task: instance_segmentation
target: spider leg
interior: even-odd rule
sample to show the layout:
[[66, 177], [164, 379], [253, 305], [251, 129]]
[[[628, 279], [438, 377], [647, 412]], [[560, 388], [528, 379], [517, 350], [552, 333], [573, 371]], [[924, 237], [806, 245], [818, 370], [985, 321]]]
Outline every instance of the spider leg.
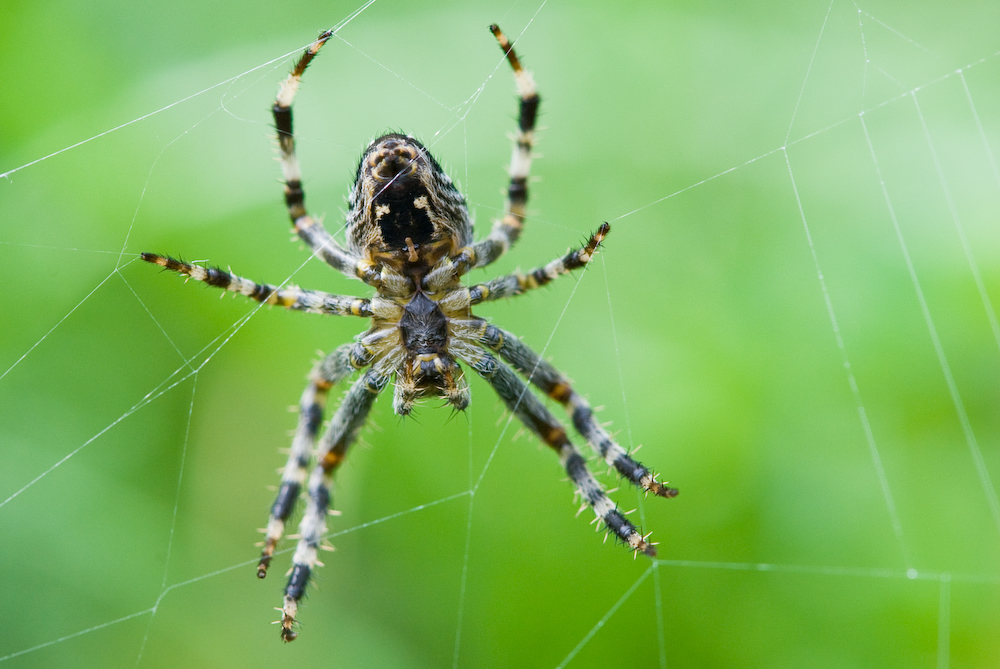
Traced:
[[528, 290], [544, 286], [558, 277], [585, 266], [592, 260], [595, 253], [610, 229], [609, 224], [603, 223], [584, 246], [527, 273], [515, 273], [495, 278], [485, 283], [469, 287], [471, 305], [522, 294]]
[[510, 411], [547, 445], [556, 451], [564, 468], [587, 504], [593, 509], [595, 516], [603, 522], [605, 527], [633, 551], [655, 556], [655, 549], [632, 523], [628, 521], [607, 496], [604, 489], [587, 468], [585, 460], [577, 448], [568, 440], [565, 429], [552, 415], [521, 379], [505, 365], [488, 353], [482, 350], [477, 358], [466, 360], [494, 389]]
[[564, 406], [570, 412], [575, 427], [601, 457], [622, 476], [645, 491], [667, 498], [676, 496], [678, 491], [656, 480], [656, 474], [631, 457], [608, 433], [596, 420], [592, 409], [587, 401], [573, 389], [567, 378], [511, 333], [491, 325], [486, 325], [479, 340], [481, 344], [493, 350], [551, 398]]
[[496, 24], [490, 26], [514, 73], [519, 99], [519, 117], [509, 169], [509, 183], [502, 216], [496, 220], [488, 237], [462, 250], [452, 261], [452, 272], [459, 277], [473, 267], [483, 267], [493, 262], [505, 253], [518, 239], [522, 230], [528, 196], [528, 185], [534, 141], [534, 131], [540, 99], [536, 85], [530, 73], [523, 69], [512, 45]]
[[326, 529], [325, 521], [330, 501], [330, 490], [333, 473], [343, 461], [349, 448], [363, 425], [377, 396], [387, 384], [389, 377], [370, 368], [366, 373], [351, 386], [321, 440], [317, 455], [317, 464], [308, 481], [308, 505], [299, 526], [300, 538], [292, 559], [292, 568], [284, 593], [281, 624], [281, 637], [286, 642], [294, 640], [298, 635], [293, 629], [298, 606], [303, 596], [313, 570], [317, 565], [317, 552]]
[[301, 289], [293, 286], [281, 288], [268, 284], [261, 284], [214, 267], [205, 267], [181, 261], [170, 257], [147, 253], [142, 253], [141, 258], [146, 261], [155, 264], [218, 288], [243, 295], [259, 302], [286, 307], [290, 309], [314, 313], [371, 317], [373, 313], [372, 300]]
[[310, 381], [303, 392], [300, 402], [299, 420], [286, 465], [283, 470], [281, 485], [271, 509], [269, 520], [265, 532], [265, 539], [257, 569], [257, 577], [265, 578], [276, 547], [284, 532], [285, 524], [293, 512], [302, 486], [306, 479], [307, 466], [312, 455], [318, 430], [322, 422], [323, 412], [330, 388], [357, 370], [369, 365], [373, 356], [361, 343], [343, 344], [315, 365], [309, 377]]
[[474, 246], [476, 253], [475, 267], [480, 267], [490, 264], [516, 242], [522, 229], [528, 195], [528, 179], [531, 165], [535, 123], [540, 100], [532, 75], [523, 69], [513, 47], [496, 24], [489, 26], [513, 70], [519, 97], [519, 120], [509, 170], [510, 181], [502, 217], [496, 221], [488, 238]]
[[309, 215], [304, 205], [304, 192], [302, 186], [301, 174], [295, 150], [291, 107], [305, 70], [322, 47], [333, 35], [332, 31], [325, 31], [304, 52], [291, 72], [281, 85], [272, 109], [277, 135], [281, 165], [285, 183], [284, 190], [286, 204], [290, 218], [299, 237], [310, 246], [314, 253], [332, 267], [350, 277], [358, 278], [366, 283], [377, 287], [380, 283], [378, 266], [350, 252], [338, 244], [320, 222]]

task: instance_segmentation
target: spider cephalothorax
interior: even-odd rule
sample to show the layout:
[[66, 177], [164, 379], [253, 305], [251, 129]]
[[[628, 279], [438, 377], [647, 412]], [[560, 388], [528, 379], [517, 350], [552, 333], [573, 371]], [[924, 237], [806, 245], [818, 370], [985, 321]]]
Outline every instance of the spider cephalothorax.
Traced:
[[[513, 335], [472, 314], [474, 305], [521, 294], [588, 264], [611, 228], [603, 223], [585, 245], [527, 273], [515, 273], [467, 287], [460, 279], [471, 269], [492, 263], [518, 239], [524, 220], [535, 121], [539, 100], [532, 78], [521, 66], [508, 40], [496, 25], [490, 26], [514, 72], [521, 101], [504, 211], [486, 238], [475, 243], [464, 198], [427, 149], [413, 137], [392, 133], [376, 138], [361, 156], [347, 214], [348, 249], [341, 246], [307, 210], [294, 144], [291, 105], [305, 69], [333, 33], [325, 32], [308, 48], [280, 89], [273, 109], [285, 183], [285, 201], [295, 230], [317, 257], [348, 276], [362, 280], [376, 291], [370, 299], [258, 283], [215, 268], [196, 265], [155, 254], [142, 253], [143, 259], [204, 282], [263, 302], [301, 311], [371, 318], [371, 327], [353, 343], [341, 345], [316, 364], [301, 398], [298, 425], [267, 526], [257, 573], [263, 579], [304, 486], [309, 497], [282, 604], [281, 636], [286, 642], [296, 638], [295, 616], [322, 547], [334, 474], [365, 421], [378, 394], [393, 382], [393, 411], [399, 415], [409, 414], [419, 397], [441, 396], [458, 411], [469, 405], [470, 393], [460, 362], [489, 382], [510, 411], [555, 452], [580, 496], [606, 530], [634, 552], [655, 556], [655, 546], [613, 504], [563, 427], [514, 371], [569, 411], [574, 427], [609, 466], [640, 490], [671, 498], [678, 492], [657, 481], [653, 473], [630, 456], [596, 420], [589, 404], [560, 372]], [[327, 396], [331, 387], [360, 369], [366, 371], [353, 383], [317, 445]]]
[[447, 274], [453, 256], [471, 241], [472, 227], [462, 195], [426, 148], [413, 137], [389, 133], [374, 140], [362, 155], [349, 201], [347, 232], [353, 251], [382, 268], [382, 294], [392, 299], [399, 309], [376, 321], [372, 331], [381, 337], [371, 348], [374, 365], [387, 358], [403, 357], [395, 369], [394, 411], [400, 415], [409, 414], [416, 399], [429, 394], [441, 395], [459, 411], [469, 404], [470, 391], [458, 365], [448, 351], [448, 343], [454, 336], [450, 330], [452, 320], [470, 318], [469, 302], [442, 299], [442, 293], [458, 285], [459, 273], [431, 288], [423, 282], [434, 267]]

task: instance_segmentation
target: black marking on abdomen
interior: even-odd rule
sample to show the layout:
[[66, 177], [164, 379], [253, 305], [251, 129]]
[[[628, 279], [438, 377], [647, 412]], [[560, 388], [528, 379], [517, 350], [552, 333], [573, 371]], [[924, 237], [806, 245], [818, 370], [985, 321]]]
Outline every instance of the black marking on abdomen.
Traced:
[[406, 248], [408, 239], [417, 246], [433, 241], [434, 227], [426, 210], [417, 207], [412, 203], [420, 193], [415, 189], [408, 189], [405, 198], [386, 197], [376, 199], [374, 207], [385, 203], [389, 208], [389, 212], [381, 216], [378, 220], [384, 242], [387, 248], [395, 250]]

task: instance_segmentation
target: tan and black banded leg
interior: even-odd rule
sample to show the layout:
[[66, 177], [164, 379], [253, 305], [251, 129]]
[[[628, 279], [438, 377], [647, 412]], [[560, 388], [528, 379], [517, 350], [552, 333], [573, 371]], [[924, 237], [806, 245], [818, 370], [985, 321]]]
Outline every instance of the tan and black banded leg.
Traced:
[[379, 283], [379, 269], [371, 263], [362, 259], [340, 246], [318, 220], [309, 215], [304, 205], [304, 194], [300, 169], [296, 155], [291, 107], [305, 70], [322, 47], [332, 36], [332, 31], [325, 31], [305, 51], [281, 86], [272, 109], [280, 154], [280, 161], [285, 183], [284, 193], [290, 219], [299, 237], [312, 249], [313, 253], [337, 270], [351, 277], [359, 278], [369, 284], [377, 287]]
[[510, 411], [547, 445], [556, 451], [563, 466], [584, 500], [593, 510], [597, 519], [603, 522], [604, 526], [635, 553], [641, 552], [652, 557], [656, 554], [655, 549], [632, 523], [628, 521], [607, 496], [604, 489], [587, 468], [585, 460], [577, 448], [569, 441], [564, 428], [512, 370], [489, 354], [483, 351], [478, 359], [466, 360], [494, 389]]
[[329, 389], [354, 372], [368, 365], [372, 359], [372, 354], [360, 343], [342, 345], [319, 362], [310, 373], [309, 380], [300, 400], [298, 424], [286, 464], [283, 470], [281, 485], [271, 509], [260, 559], [257, 568], [257, 577], [264, 579], [276, 548], [283, 535], [286, 522], [293, 512], [306, 477], [307, 468], [314, 449], [317, 436], [322, 420]]
[[260, 284], [214, 267], [205, 267], [184, 262], [170, 257], [147, 253], [142, 253], [141, 258], [146, 261], [163, 267], [207, 284], [227, 291], [241, 294], [256, 301], [272, 305], [283, 306], [290, 309], [314, 313], [368, 317], [373, 316], [371, 300], [350, 296], [336, 295], [318, 291], [305, 290], [295, 287], [280, 288], [269, 284]]
[[513, 70], [519, 98], [519, 117], [509, 169], [509, 182], [502, 216], [496, 220], [488, 236], [482, 240], [462, 249], [446, 266], [437, 269], [425, 278], [424, 286], [432, 289], [466, 273], [473, 268], [486, 266], [498, 259], [517, 241], [522, 230], [528, 196], [528, 186], [534, 141], [534, 132], [540, 100], [535, 83], [530, 73], [524, 70], [510, 42], [497, 25], [493, 24], [490, 28]]
[[282, 609], [281, 638], [286, 642], [294, 640], [298, 634], [293, 629], [298, 606], [305, 593], [312, 572], [319, 563], [317, 555], [326, 527], [326, 517], [330, 504], [332, 476], [345, 457], [347, 451], [363, 425], [377, 396], [384, 388], [390, 378], [370, 369], [351, 386], [321, 440], [317, 455], [317, 464], [309, 478], [308, 485], [308, 504], [299, 526], [300, 538], [292, 559], [292, 567], [285, 590]]
[[534, 140], [534, 132], [540, 100], [535, 83], [530, 73], [524, 70], [510, 42], [496, 24], [490, 26], [514, 73], [519, 99], [519, 117], [509, 169], [509, 181], [503, 214], [494, 224], [487, 238], [464, 249], [454, 260], [456, 274], [461, 275], [473, 267], [483, 267], [493, 262], [507, 251], [518, 239], [522, 230], [528, 196], [528, 181], [530, 173]]
[[597, 421], [588, 402], [573, 389], [567, 378], [511, 333], [487, 324], [480, 339], [481, 344], [493, 350], [551, 398], [565, 406], [571, 415], [575, 427], [601, 457], [622, 476], [643, 490], [665, 498], [675, 497], [679, 491], [656, 480], [656, 474], [631, 457], [608, 433]]
[[469, 287], [471, 306], [482, 302], [500, 299], [522, 294], [526, 291], [546, 285], [555, 279], [572, 271], [584, 267], [591, 262], [598, 248], [610, 230], [609, 224], [603, 223], [584, 246], [527, 273], [516, 273], [495, 278], [485, 283]]

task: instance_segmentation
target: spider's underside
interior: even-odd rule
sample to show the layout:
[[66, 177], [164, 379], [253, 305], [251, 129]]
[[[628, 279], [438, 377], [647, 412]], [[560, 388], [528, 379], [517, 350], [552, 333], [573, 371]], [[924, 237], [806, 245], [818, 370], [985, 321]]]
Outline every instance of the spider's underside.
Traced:
[[[507, 38], [496, 25], [490, 27], [513, 69], [520, 99], [520, 111], [504, 212], [485, 239], [476, 243], [464, 198], [425, 147], [412, 137], [389, 133], [374, 140], [362, 155], [349, 201], [347, 220], [348, 249], [342, 248], [306, 210], [292, 131], [291, 105], [305, 69], [333, 33], [325, 32], [307, 49], [279, 90], [273, 109], [289, 214], [298, 236], [322, 259], [334, 268], [375, 288], [375, 296], [366, 299], [257, 283], [218, 269], [186, 263], [166, 256], [144, 253], [142, 259], [212, 285], [264, 302], [303, 311], [372, 318], [371, 328], [353, 343], [341, 345], [315, 366], [300, 401], [300, 416], [279, 491], [271, 510], [257, 572], [263, 579], [304, 485], [309, 494], [282, 606], [281, 636], [286, 642], [296, 638], [295, 615], [311, 576], [325, 532], [333, 475], [364, 422], [378, 394], [394, 380], [393, 409], [397, 415], [409, 415], [417, 398], [439, 395], [459, 411], [468, 405], [471, 394], [459, 363], [465, 363], [491, 385], [510, 411], [556, 453], [581, 497], [607, 529], [631, 550], [655, 556], [655, 546], [616, 508], [561, 425], [510, 367], [568, 410], [576, 429], [606, 462], [633, 485], [663, 497], [674, 497], [678, 492], [657, 481], [654, 474], [631, 457], [596, 420], [588, 403], [573, 390], [567, 378], [513, 335], [471, 314], [472, 305], [521, 294], [589, 263], [610, 228], [603, 223], [584, 246], [530, 272], [507, 275], [470, 287], [461, 284], [464, 273], [497, 260], [518, 238], [523, 225], [535, 121], [540, 100], [530, 74], [523, 70]], [[367, 370], [354, 382], [316, 447], [328, 390], [357, 370]]]

